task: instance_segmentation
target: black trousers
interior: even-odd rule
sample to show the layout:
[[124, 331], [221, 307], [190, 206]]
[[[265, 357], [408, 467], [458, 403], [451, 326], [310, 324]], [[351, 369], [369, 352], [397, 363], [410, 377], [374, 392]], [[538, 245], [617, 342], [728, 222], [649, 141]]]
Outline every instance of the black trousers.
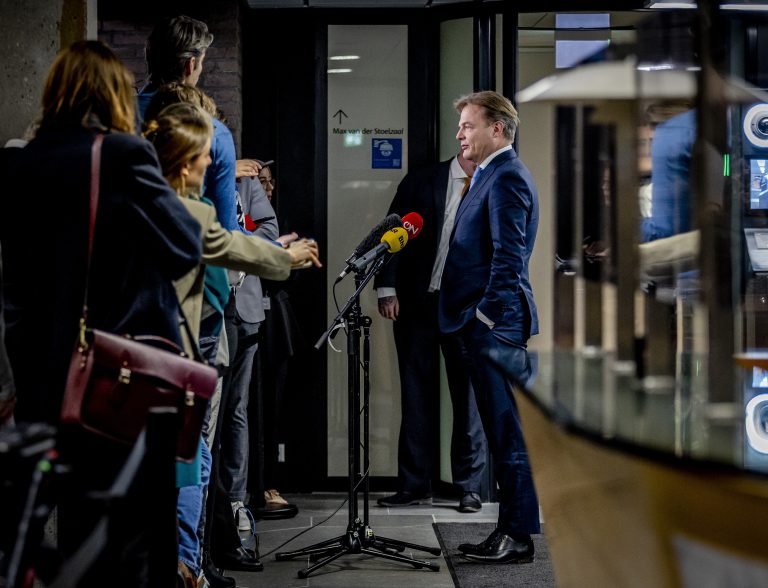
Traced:
[[453, 409], [453, 429], [451, 445], [451, 460], [453, 481], [461, 490], [479, 492], [486, 454], [485, 438], [467, 368], [461, 357], [461, 350], [454, 338], [445, 338], [440, 335], [437, 317], [438, 293], [429, 293], [421, 303], [409, 306], [401, 304], [400, 316], [393, 325], [400, 374], [402, 417], [398, 450], [398, 477], [401, 490], [417, 494], [430, 493], [432, 480], [439, 476], [440, 356], [441, 349], [444, 357]]

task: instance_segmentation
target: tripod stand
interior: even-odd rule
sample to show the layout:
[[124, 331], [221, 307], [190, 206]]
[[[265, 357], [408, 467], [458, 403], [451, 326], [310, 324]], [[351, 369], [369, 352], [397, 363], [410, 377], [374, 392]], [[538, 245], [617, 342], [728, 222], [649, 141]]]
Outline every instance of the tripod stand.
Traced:
[[[346, 318], [347, 325], [348, 385], [348, 456], [349, 478], [348, 501], [348, 527], [343, 535], [317, 543], [296, 551], [276, 553], [276, 560], [283, 561], [307, 555], [314, 564], [297, 572], [299, 578], [305, 578], [315, 571], [347, 554], [364, 554], [409, 564], [418, 569], [424, 567], [439, 572], [439, 565], [400, 554], [407, 548], [423, 551], [436, 555], [441, 555], [441, 548], [423, 546], [375, 535], [369, 524], [369, 411], [370, 385], [369, 377], [370, 355], [370, 334], [371, 318], [362, 314], [359, 298], [360, 292], [385, 263], [382, 258], [376, 261], [372, 269], [363, 277], [356, 273], [355, 278], [356, 290], [336, 317], [329, 328], [317, 342], [314, 348], [319, 349]], [[363, 372], [363, 394], [362, 467], [361, 471], [360, 403], [361, 397], [360, 356], [361, 329], [363, 334], [362, 368]], [[358, 503], [361, 485], [363, 504], [362, 520], [359, 512]]]

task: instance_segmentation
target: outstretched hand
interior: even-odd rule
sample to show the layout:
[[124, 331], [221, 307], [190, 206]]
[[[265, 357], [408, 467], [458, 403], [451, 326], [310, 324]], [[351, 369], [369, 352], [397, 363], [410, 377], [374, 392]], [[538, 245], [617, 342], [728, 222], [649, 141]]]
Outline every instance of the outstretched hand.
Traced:
[[240, 159], [236, 161], [236, 178], [247, 177], [257, 177], [262, 167], [262, 165], [257, 160], [249, 159]]
[[308, 267], [314, 264], [318, 268], [322, 267], [319, 257], [319, 248], [317, 242], [311, 239], [305, 239], [293, 240], [288, 246], [288, 251], [292, 257], [292, 269], [296, 269]]
[[284, 247], [288, 247], [288, 245], [298, 239], [298, 234], [295, 232], [291, 232], [291, 233], [279, 236], [276, 240], [278, 242]]

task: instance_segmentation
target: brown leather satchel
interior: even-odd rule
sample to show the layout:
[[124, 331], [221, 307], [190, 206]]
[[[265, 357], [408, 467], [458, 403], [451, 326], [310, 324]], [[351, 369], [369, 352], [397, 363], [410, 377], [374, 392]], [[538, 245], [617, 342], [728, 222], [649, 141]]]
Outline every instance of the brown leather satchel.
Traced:
[[[132, 338], [86, 328], [88, 282], [86, 277], [85, 299], [78, 340], [71, 360], [61, 414], [62, 423], [73, 423], [100, 435], [131, 445], [145, 426], [147, 414], [150, 407], [175, 407], [178, 415], [177, 458], [191, 462], [196, 456], [208, 401], [214, 392], [218, 374], [215, 368], [186, 357], [173, 342], [154, 336]], [[99, 187], [101, 145], [104, 135], [98, 134], [92, 148], [91, 195], [87, 276], [89, 276]], [[147, 344], [143, 340], [161, 343], [179, 351], [172, 352]], [[184, 321], [191, 342], [195, 345], [188, 326]]]

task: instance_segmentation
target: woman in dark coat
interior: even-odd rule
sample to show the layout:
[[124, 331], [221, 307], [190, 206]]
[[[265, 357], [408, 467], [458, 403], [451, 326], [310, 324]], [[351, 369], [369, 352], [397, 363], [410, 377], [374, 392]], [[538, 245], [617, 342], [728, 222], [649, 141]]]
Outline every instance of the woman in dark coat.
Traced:
[[[88, 289], [87, 326], [121, 334], [155, 334], [180, 343], [177, 300], [172, 282], [199, 264], [201, 255], [200, 228], [163, 178], [152, 144], [133, 134], [135, 126], [133, 78], [108, 47], [95, 41], [78, 42], [59, 53], [52, 66], [44, 88], [42, 120], [34, 140], [5, 160], [0, 173], [0, 220], [7, 347], [14, 374], [18, 399], [15, 415], [17, 421], [46, 421], [57, 425], [70, 357], [75, 344], [85, 294], [88, 233], [91, 149], [96, 133], [105, 133], [102, 150], [99, 200]], [[72, 463], [74, 475], [60, 497], [59, 544], [65, 558], [88, 536], [101, 513], [83, 497], [89, 491], [108, 488], [125, 460], [127, 449], [78, 430], [62, 430], [59, 440], [62, 458]], [[132, 542], [132, 550], [110, 541], [100, 567], [109, 576], [89, 581], [87, 585], [145, 585], [146, 561], [141, 557], [143, 522], [129, 510], [112, 529], [124, 544]]]

